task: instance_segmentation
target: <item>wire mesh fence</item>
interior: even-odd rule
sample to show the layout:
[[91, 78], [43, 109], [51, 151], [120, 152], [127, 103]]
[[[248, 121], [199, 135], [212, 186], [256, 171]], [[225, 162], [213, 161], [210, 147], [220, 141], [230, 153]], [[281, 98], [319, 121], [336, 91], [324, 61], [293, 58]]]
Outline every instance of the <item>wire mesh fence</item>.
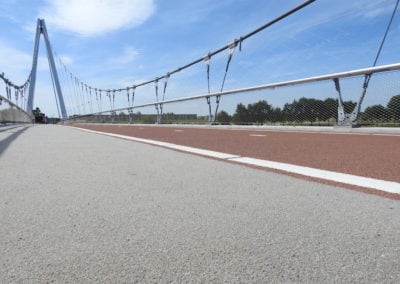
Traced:
[[[399, 126], [397, 113], [398, 105], [400, 64], [375, 67], [396, 11], [396, 5], [377, 54], [372, 68], [252, 87], [267, 81], [281, 80], [301, 76], [290, 71], [300, 68], [309, 69], [306, 74], [311, 73], [309, 66], [289, 64], [291, 70], [280, 70], [276, 63], [291, 60], [281, 57], [273, 58], [271, 38], [255, 40], [253, 36], [315, 1], [309, 0], [245, 35], [239, 36], [221, 48], [207, 53], [198, 59], [145, 81], [131, 81], [122, 88], [102, 89], [94, 88], [80, 80], [70, 72], [60, 58], [57, 66], [61, 70], [68, 112], [74, 114], [69, 121], [79, 121], [115, 123], [197, 123], [292, 125], [342, 125]], [[290, 50], [287, 44], [284, 50]]]
[[[400, 127], [400, 64], [391, 65], [327, 75], [316, 77], [296, 80], [202, 95], [178, 98], [167, 101], [155, 101], [139, 105], [133, 105], [95, 114], [71, 117], [69, 122], [120, 123], [180, 123], [203, 124], [211, 123], [226, 124], [298, 125], [322, 126], [345, 125]], [[368, 86], [364, 85], [366, 76], [371, 76]], [[353, 114], [357, 114], [355, 122], [349, 120]], [[365, 97], [362, 96], [365, 89]]]

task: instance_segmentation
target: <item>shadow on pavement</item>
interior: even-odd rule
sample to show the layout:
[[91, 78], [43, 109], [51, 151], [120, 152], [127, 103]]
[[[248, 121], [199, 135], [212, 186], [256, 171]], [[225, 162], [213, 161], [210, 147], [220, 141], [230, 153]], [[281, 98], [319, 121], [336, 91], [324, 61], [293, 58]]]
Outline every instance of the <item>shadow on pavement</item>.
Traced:
[[0, 125], [0, 133], [3, 132], [9, 131], [9, 130], [22, 127], [23, 126], [25, 126], [20, 124], [18, 125]]
[[0, 132], [8, 132], [11, 134], [4, 138], [0, 138], [0, 157], [6, 149], [10, 146], [13, 141], [17, 139], [20, 135], [28, 129], [32, 125], [20, 125], [22, 126], [17, 126], [11, 127], [4, 129], [0, 129]]

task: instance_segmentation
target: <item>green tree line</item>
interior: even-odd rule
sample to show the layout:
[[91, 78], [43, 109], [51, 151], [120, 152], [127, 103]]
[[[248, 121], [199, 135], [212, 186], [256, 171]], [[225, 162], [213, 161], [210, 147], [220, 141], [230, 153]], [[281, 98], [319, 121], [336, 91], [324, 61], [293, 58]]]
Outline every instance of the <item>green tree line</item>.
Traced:
[[[268, 123], [303, 123], [328, 122], [336, 123], [338, 115], [338, 99], [329, 98], [322, 100], [303, 97], [290, 103], [286, 103], [282, 109], [278, 107], [274, 107], [265, 100], [250, 104], [246, 106], [240, 102], [237, 106], [235, 112], [231, 117], [227, 112], [223, 111], [219, 112], [216, 119], [217, 122], [222, 123], [248, 124], [255, 123], [261, 124]], [[391, 98], [386, 106], [380, 105], [374, 105], [366, 108], [360, 115], [359, 120], [364, 123], [373, 122], [400, 122], [400, 95], [396, 95]], [[352, 101], [344, 101], [345, 112], [350, 113], [354, 108], [356, 103]]]

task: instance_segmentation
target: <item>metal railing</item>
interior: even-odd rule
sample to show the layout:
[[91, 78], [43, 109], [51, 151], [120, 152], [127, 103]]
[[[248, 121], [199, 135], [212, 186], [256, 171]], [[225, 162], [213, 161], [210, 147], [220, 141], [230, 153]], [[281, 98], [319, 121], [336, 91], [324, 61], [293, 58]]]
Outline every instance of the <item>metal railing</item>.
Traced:
[[[79, 116], [70, 117], [67, 122], [100, 122], [123, 123], [139, 123], [144, 121], [148, 123], [167, 123], [171, 122], [180, 123], [206, 123], [214, 120], [209, 117], [213, 115], [211, 109], [214, 98], [217, 103], [224, 97], [235, 95], [236, 99], [230, 100], [227, 104], [236, 104], [236, 111], [228, 120], [224, 111], [225, 118], [218, 117], [221, 113], [216, 114], [215, 122], [224, 123], [252, 123], [290, 125], [346, 125], [355, 125], [347, 120], [359, 101], [365, 76], [372, 76], [365, 100], [355, 121], [357, 125], [400, 126], [400, 63], [392, 64], [293, 80], [224, 91], [177, 98], [163, 101], [158, 101]], [[157, 110], [171, 104], [173, 112], [165, 113], [160, 117], [160, 112], [154, 112], [151, 108]], [[239, 117], [240, 106], [245, 113], [247, 111], [248, 117]], [[193, 101], [197, 101], [197, 107], [186, 107]], [[261, 93], [260, 97], [252, 94], [256, 92]], [[200, 106], [200, 101], [209, 108]], [[234, 105], [230, 107], [231, 114], [234, 109]], [[383, 78], [389, 74], [391, 78]], [[256, 108], [261, 108], [257, 114]], [[247, 106], [243, 102], [250, 102]], [[187, 111], [191, 108], [195, 111]], [[256, 98], [260, 99], [257, 103]]]

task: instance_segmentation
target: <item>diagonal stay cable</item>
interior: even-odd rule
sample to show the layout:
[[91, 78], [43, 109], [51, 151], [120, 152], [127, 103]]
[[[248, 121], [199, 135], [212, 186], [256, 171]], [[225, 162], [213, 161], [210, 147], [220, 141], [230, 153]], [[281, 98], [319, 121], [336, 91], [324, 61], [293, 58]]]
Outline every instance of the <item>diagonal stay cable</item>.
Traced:
[[[352, 122], [356, 123], [359, 114], [361, 109], [361, 105], [367, 92], [372, 75], [372, 73], [368, 73], [370, 74], [365, 74], [362, 93], [357, 103], [352, 112], [351, 117]], [[392, 14], [381, 42], [377, 53], [375, 59], [373, 63], [373, 67], [375, 67], [379, 58], [385, 42], [388, 34], [390, 30], [393, 20], [398, 9], [399, 4], [400, 0], [397, 0], [393, 10]]]

